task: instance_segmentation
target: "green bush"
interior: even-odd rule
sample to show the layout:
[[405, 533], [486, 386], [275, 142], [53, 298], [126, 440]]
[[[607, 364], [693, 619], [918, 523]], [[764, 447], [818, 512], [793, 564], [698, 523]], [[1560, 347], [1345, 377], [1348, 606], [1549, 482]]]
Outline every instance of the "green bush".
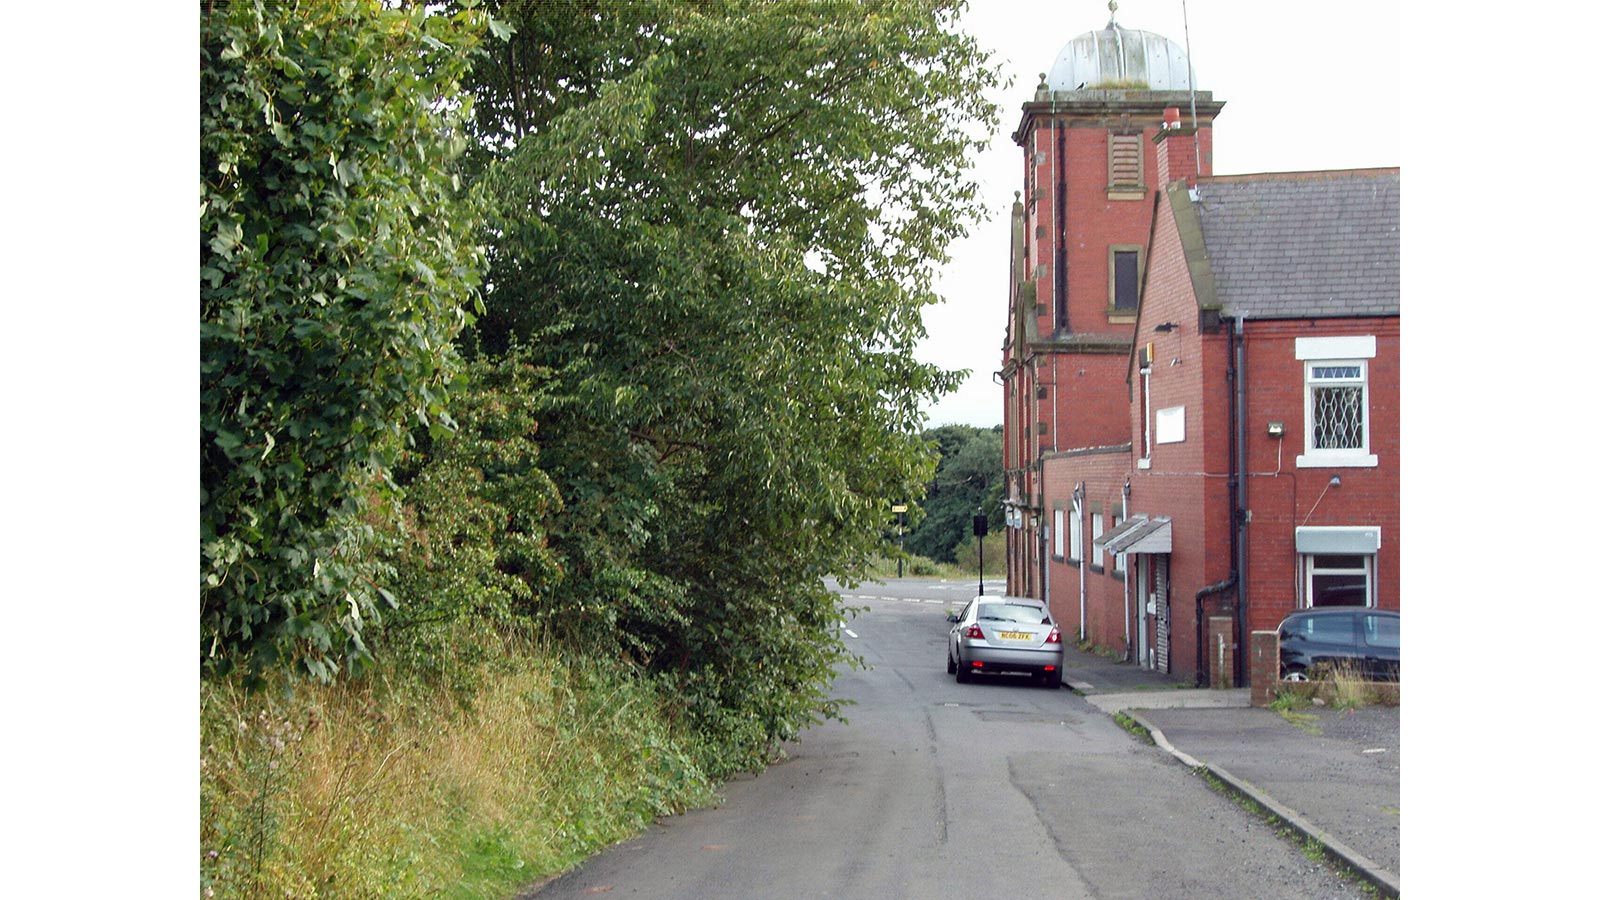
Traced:
[[282, 4], [257, 1], [202, 5], [200, 36], [200, 551], [202, 663], [217, 674], [242, 664], [255, 673], [290, 664], [323, 679], [371, 660], [364, 632], [394, 600], [384, 585], [389, 573], [375, 558], [379, 523], [392, 512], [390, 469], [412, 430], [449, 426], [445, 404], [455, 362], [452, 341], [465, 323], [479, 278], [478, 209], [460, 197], [450, 164], [466, 146], [460, 124], [472, 105], [459, 86], [483, 20], [481, 14], [432, 15], [420, 4], [400, 10], [375, 0]]
[[[992, 575], [1003, 578], [1005, 573], [1005, 531], [1003, 527], [991, 531], [983, 540], [983, 573], [986, 577]], [[956, 563], [964, 571], [975, 575], [979, 573], [978, 545], [977, 538], [968, 536], [956, 549]]]

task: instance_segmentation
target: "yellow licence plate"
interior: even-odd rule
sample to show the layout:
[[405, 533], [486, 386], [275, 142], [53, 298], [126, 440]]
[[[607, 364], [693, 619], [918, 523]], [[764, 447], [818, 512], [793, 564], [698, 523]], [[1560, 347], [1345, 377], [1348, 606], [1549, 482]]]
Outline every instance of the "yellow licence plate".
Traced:
[[1031, 640], [1033, 636], [1031, 633], [1023, 632], [1018, 632], [1000, 631], [999, 636], [1004, 639], [1019, 640]]

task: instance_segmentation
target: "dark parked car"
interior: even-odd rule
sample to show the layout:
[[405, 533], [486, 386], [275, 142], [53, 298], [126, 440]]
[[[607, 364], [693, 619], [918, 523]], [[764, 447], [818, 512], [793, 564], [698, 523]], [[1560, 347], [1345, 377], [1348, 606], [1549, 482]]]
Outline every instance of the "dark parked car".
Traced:
[[1353, 607], [1324, 607], [1293, 612], [1277, 627], [1280, 643], [1280, 675], [1284, 680], [1299, 681], [1318, 676], [1334, 666], [1347, 665], [1357, 674], [1370, 680], [1399, 680], [1400, 624], [1398, 611]]
[[980, 596], [969, 602], [960, 613], [952, 613], [947, 620], [954, 623], [949, 633], [947, 652], [947, 671], [955, 675], [958, 682], [967, 683], [973, 673], [1024, 672], [1035, 675], [1049, 688], [1060, 688], [1063, 653], [1060, 633], [1043, 602], [1035, 599], [1003, 596]]

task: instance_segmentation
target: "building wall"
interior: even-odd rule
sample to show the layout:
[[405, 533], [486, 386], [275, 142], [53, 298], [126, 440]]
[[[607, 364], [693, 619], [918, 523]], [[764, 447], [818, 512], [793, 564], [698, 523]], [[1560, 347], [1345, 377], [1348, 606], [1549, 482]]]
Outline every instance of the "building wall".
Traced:
[[1035, 449], [1037, 454], [1122, 444], [1128, 441], [1125, 419], [1128, 402], [1126, 389], [1127, 355], [1123, 353], [1104, 353], [1050, 354], [1045, 364], [1045, 375], [1037, 386], [1046, 389], [1048, 398], [1040, 401], [1047, 427], [1045, 433], [1038, 436]]
[[[1042, 461], [1046, 516], [1053, 528], [1049, 548], [1049, 599], [1053, 617], [1067, 630], [1086, 636], [1098, 646], [1124, 651], [1123, 581], [1110, 568], [1104, 555], [1096, 553], [1092, 541], [1091, 515], [1097, 508], [1105, 514], [1108, 531], [1112, 514], [1121, 512], [1121, 492], [1130, 472], [1128, 450], [1121, 446], [1047, 455]], [[1061, 508], [1069, 520], [1073, 515], [1073, 493], [1081, 485], [1084, 491], [1078, 514], [1083, 533], [1081, 557], [1072, 558], [1069, 538], [1064, 538], [1062, 555], [1054, 554], [1054, 509]]]
[[[1377, 606], [1399, 610], [1400, 558], [1399, 483], [1400, 471], [1399, 410], [1400, 324], [1397, 317], [1247, 322], [1245, 330], [1246, 386], [1245, 446], [1249, 461], [1245, 503], [1251, 514], [1247, 526], [1247, 595], [1251, 628], [1270, 629], [1299, 603], [1295, 527], [1341, 525], [1380, 526], [1382, 537], [1375, 573]], [[1373, 467], [1298, 467], [1295, 458], [1305, 451], [1304, 362], [1295, 358], [1296, 337], [1375, 336], [1377, 355], [1368, 362], [1369, 446], [1378, 463]], [[1286, 435], [1280, 439], [1266, 436], [1267, 422], [1284, 422]], [[1339, 475], [1341, 485], [1329, 487], [1331, 476]]]
[[[1157, 146], [1152, 139], [1161, 127], [1163, 105], [1141, 92], [1129, 92], [1126, 102], [1109, 98], [1029, 104], [1016, 138], [1022, 153], [1022, 201], [1015, 213], [1010, 322], [1032, 325], [1032, 340], [1014, 323], [1004, 354], [1008, 497], [1026, 509], [1007, 531], [1007, 591], [1016, 594], [1049, 598], [1057, 606], [1063, 584], [1071, 588], [1072, 608], [1057, 611], [1077, 628], [1079, 569], [1066, 560], [1053, 561], [1053, 503], [1070, 500], [1073, 486], [1083, 481], [1091, 490], [1091, 502], [1103, 505], [1109, 529], [1113, 507], [1121, 514], [1122, 488], [1132, 476], [1131, 458], [1125, 449], [1109, 462], [1104, 449], [1128, 444], [1128, 340], [1133, 332], [1133, 311], [1112, 311], [1111, 247], [1146, 249], [1158, 183]], [[1087, 626], [1098, 644], [1124, 649], [1124, 581], [1107, 567], [1091, 564], [1086, 581], [1093, 611]], [[1110, 190], [1110, 133], [1140, 133], [1142, 191]], [[1202, 171], [1210, 172], [1210, 122], [1220, 107], [1205, 96], [1199, 132]], [[1058, 268], [1064, 273], [1068, 302], [1067, 319], [1058, 322], [1056, 298]], [[1090, 540], [1085, 513], [1085, 544]]]
[[[1101, 511], [1107, 531], [1123, 513], [1171, 517], [1172, 552], [1168, 558], [1170, 617], [1169, 671], [1186, 678], [1210, 668], [1199, 654], [1212, 643], [1204, 628], [1213, 614], [1235, 612], [1242, 599], [1248, 618], [1228, 639], [1273, 626], [1298, 603], [1300, 576], [1294, 529], [1300, 525], [1377, 525], [1383, 530], [1376, 570], [1378, 606], [1399, 608], [1398, 318], [1245, 322], [1242, 330], [1201, 310], [1172, 211], [1157, 177], [1165, 156], [1175, 180], [1190, 173], [1210, 174], [1212, 108], [1198, 125], [1160, 133], [1160, 113], [1129, 100], [1087, 105], [1029, 104], [1017, 140], [1023, 152], [1023, 199], [1016, 213], [1011, 291], [1013, 323], [1028, 323], [1032, 336], [1013, 334], [1007, 346], [1006, 421], [1009, 497], [1024, 508], [1018, 527], [1008, 529], [1007, 591], [1048, 599], [1057, 622], [1103, 648], [1131, 654], [1130, 583], [1135, 561], [1121, 574], [1092, 544], [1091, 513]], [[1369, 334], [1377, 340], [1377, 356], [1369, 361], [1368, 400], [1373, 467], [1330, 469], [1297, 466], [1304, 442], [1305, 365], [1294, 357], [1295, 337]], [[1110, 248], [1142, 247], [1143, 285], [1137, 318], [1111, 310]], [[1110, 133], [1143, 129], [1143, 192], [1108, 191]], [[1246, 384], [1242, 447], [1246, 475], [1239, 481], [1233, 447], [1230, 331], [1243, 349]], [[1056, 509], [1071, 517], [1074, 489], [1082, 490], [1083, 559], [1055, 553]], [[1158, 411], [1183, 410], [1183, 438], [1162, 443], [1157, 433]], [[1066, 248], [1067, 321], [1056, 320], [1057, 242]], [[1237, 533], [1230, 485], [1237, 483], [1246, 514]], [[1236, 532], [1242, 541], [1243, 578], [1234, 583]], [[1285, 422], [1284, 438], [1267, 437], [1268, 421]], [[1138, 364], [1141, 348], [1148, 358], [1147, 375]], [[1326, 488], [1336, 472], [1341, 486]]]
[[[1202, 333], [1199, 307], [1170, 207], [1159, 203], [1151, 239], [1149, 270], [1135, 342], [1135, 361], [1141, 348], [1149, 358], [1148, 375], [1129, 365], [1135, 381], [1134, 396], [1125, 413], [1126, 426], [1135, 437], [1132, 501], [1133, 512], [1172, 518], [1172, 551], [1169, 561], [1169, 593], [1171, 632], [1170, 671], [1193, 678], [1199, 669], [1197, 628], [1220, 605], [1231, 605], [1232, 594], [1219, 595], [1202, 609], [1195, 598], [1202, 588], [1225, 581], [1233, 566], [1228, 514], [1230, 466], [1227, 384], [1219, 375], [1229, 365], [1226, 333]], [[1183, 410], [1183, 439], [1163, 442], [1156, 426], [1158, 410]], [[1171, 323], [1172, 329], [1160, 333], [1155, 327]]]
[[[1377, 318], [1246, 321], [1242, 334], [1245, 397], [1242, 450], [1247, 461], [1241, 501], [1248, 514], [1243, 530], [1246, 617], [1241, 633], [1271, 628], [1299, 603], [1300, 575], [1294, 528], [1301, 525], [1377, 525], [1383, 530], [1375, 580], [1379, 607], [1399, 608], [1399, 319]], [[1135, 347], [1150, 356], [1148, 402], [1138, 382], [1125, 419], [1134, 438], [1132, 512], [1172, 517], [1173, 550], [1170, 560], [1173, 673], [1190, 676], [1203, 666], [1196, 655], [1197, 628], [1217, 607], [1234, 608], [1236, 592], [1221, 593], [1202, 608], [1195, 599], [1202, 588], [1225, 581], [1234, 567], [1229, 482], [1235, 466], [1231, 460], [1229, 320], [1202, 332], [1198, 302], [1170, 208], [1158, 207]], [[1369, 440], [1377, 467], [1299, 468], [1295, 459], [1305, 450], [1305, 363], [1294, 354], [1296, 337], [1367, 336], [1376, 338], [1376, 356], [1368, 362]], [[1157, 410], [1184, 408], [1184, 439], [1174, 443], [1144, 442], [1146, 407], [1153, 422]], [[1285, 437], [1267, 436], [1267, 422], [1284, 422]], [[1340, 475], [1340, 487], [1326, 487], [1332, 474]], [[1164, 333], [1154, 329], [1163, 322], [1175, 326]]]

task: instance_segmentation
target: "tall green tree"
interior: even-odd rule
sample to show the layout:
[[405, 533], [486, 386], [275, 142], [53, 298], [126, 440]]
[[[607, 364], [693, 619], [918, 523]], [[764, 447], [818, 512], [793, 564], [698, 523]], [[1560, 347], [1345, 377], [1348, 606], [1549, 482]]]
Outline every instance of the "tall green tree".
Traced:
[[472, 108], [460, 86], [484, 20], [478, 12], [432, 15], [419, 4], [396, 10], [377, 0], [280, 3], [247, 0], [201, 6], [200, 87], [201, 615], [203, 660], [214, 669], [294, 663], [323, 678], [369, 657], [362, 632], [385, 604], [384, 570], [373, 554], [374, 528], [393, 493], [388, 471], [411, 430], [449, 425], [445, 402], [455, 359], [452, 341], [466, 322], [481, 263], [478, 211], [461, 199], [451, 163], [467, 145], [461, 124]]
[[980, 208], [967, 168], [996, 114], [983, 95], [995, 77], [974, 42], [956, 28], [964, 4], [950, 0], [875, 0], [863, 3], [786, 0], [590, 0], [504, 5], [497, 14], [516, 29], [474, 72], [476, 156], [482, 183], [495, 200], [485, 314], [467, 339], [477, 353], [499, 354], [519, 344], [557, 379], [541, 423], [541, 467], [554, 478], [566, 507], [549, 534], [566, 579], [543, 600], [551, 625], [586, 647], [609, 647], [674, 681], [699, 726], [724, 740], [733, 768], [746, 764], [816, 715], [836, 711], [825, 690], [843, 648], [832, 632], [840, 612], [821, 575], [857, 576], [882, 542], [892, 504], [916, 495], [932, 474], [932, 458], [920, 436], [920, 402], [952, 387], [954, 376], [913, 358], [934, 270]]
[[926, 437], [939, 451], [939, 460], [923, 504], [923, 517], [905, 537], [905, 547], [909, 552], [944, 562], [956, 562], [956, 549], [972, 535], [972, 517], [981, 511], [999, 528], [1000, 494], [1003, 488], [1002, 437], [999, 430], [953, 425], [930, 430]]

